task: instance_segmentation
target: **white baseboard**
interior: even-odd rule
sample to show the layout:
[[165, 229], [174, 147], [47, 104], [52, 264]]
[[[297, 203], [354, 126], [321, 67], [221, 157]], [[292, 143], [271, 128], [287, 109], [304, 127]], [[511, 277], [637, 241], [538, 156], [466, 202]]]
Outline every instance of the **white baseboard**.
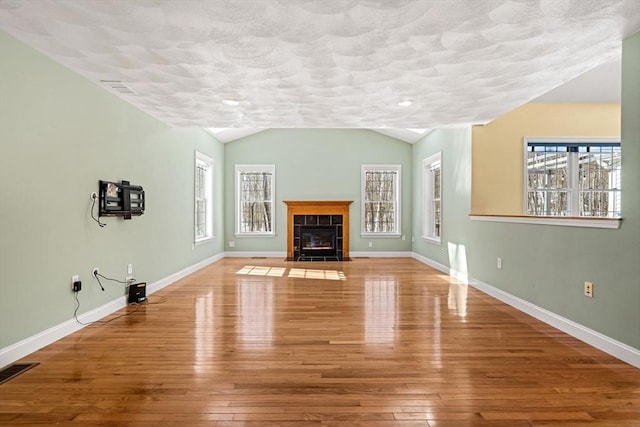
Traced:
[[[467, 283], [480, 291], [537, 319], [553, 327], [635, 367], [640, 369], [640, 350], [632, 347], [566, 318], [538, 306], [495, 287], [473, 278], [468, 278]], [[442, 264], [418, 254], [414, 253], [412, 257], [423, 263], [461, 280], [462, 276], [467, 278], [467, 273], [457, 272]]]
[[444, 273], [447, 274], [451, 275], [451, 271], [449, 267], [436, 261], [413, 252], [412, 257], [415, 259], [423, 263]]
[[[78, 323], [74, 318], [66, 321], [0, 350], [0, 367], [6, 366], [52, 343], [81, 329], [86, 326]], [[78, 315], [78, 320], [83, 323], [88, 323], [96, 321], [126, 306], [126, 297], [122, 296], [106, 304], [88, 312]]]
[[287, 254], [286, 251], [280, 252], [282, 251], [270, 251], [266, 252], [250, 251], [229, 251], [224, 253], [225, 258], [231, 258], [235, 257], [240, 258], [286, 258]]
[[[226, 258], [231, 258], [235, 257], [240, 258], [286, 258], [286, 252], [280, 252], [276, 251], [268, 252], [240, 251], [229, 251], [224, 254]], [[367, 257], [371, 258], [376, 257], [384, 257], [388, 258], [397, 257], [412, 257], [413, 253], [409, 251], [390, 251], [386, 252], [380, 251], [359, 251], [353, 252], [353, 251], [349, 253], [351, 258], [358, 257]]]
[[[6, 366], [52, 343], [81, 329], [86, 326], [78, 323], [74, 318], [66, 321], [0, 350], [0, 367]], [[211, 257], [155, 282], [147, 286], [147, 294], [151, 294], [202, 268], [219, 260], [225, 257], [222, 253]], [[127, 296], [122, 296], [101, 306], [82, 314], [78, 315], [78, 320], [83, 323], [90, 323], [101, 319], [127, 306]]]
[[192, 273], [218, 261], [225, 257], [224, 253], [220, 253], [177, 272], [155, 282], [148, 286], [147, 291], [148, 294], [151, 294], [187, 276]]
[[351, 258], [364, 257], [370, 258], [381, 257], [389, 258], [406, 257], [412, 257], [413, 253], [409, 251], [351, 251], [349, 254]]

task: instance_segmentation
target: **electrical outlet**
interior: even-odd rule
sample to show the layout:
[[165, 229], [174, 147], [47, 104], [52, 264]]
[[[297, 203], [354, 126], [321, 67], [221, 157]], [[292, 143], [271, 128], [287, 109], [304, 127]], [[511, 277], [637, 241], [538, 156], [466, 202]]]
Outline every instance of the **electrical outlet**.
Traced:
[[133, 283], [134, 279], [133, 276], [129, 275], [127, 275], [125, 280], [127, 284], [128, 285], [132, 283]]
[[594, 289], [593, 283], [585, 281], [584, 284], [584, 295], [591, 298], [593, 297], [593, 293]]
[[374, 244], [370, 241], [369, 243], [368, 241], [368, 247], [372, 247], [373, 245]]
[[406, 240], [406, 237], [404, 235], [402, 235], [401, 240], [404, 240], [402, 241]]
[[496, 261], [496, 266], [498, 269], [502, 269], [503, 265], [503, 261], [502, 258], [498, 257]]
[[96, 267], [92, 269], [92, 276], [96, 278], [99, 273], [99, 268]]
[[233, 241], [229, 241], [229, 247], [235, 247], [235, 242]]
[[90, 195], [90, 199], [93, 200], [97, 199], [98, 197], [96, 192], [92, 192]]
[[132, 264], [128, 264], [127, 267], [127, 273], [128, 275], [132, 275], [133, 273], [133, 268]]
[[73, 275], [71, 279], [72, 291], [77, 292], [81, 290], [81, 283], [79, 277], [79, 275]]

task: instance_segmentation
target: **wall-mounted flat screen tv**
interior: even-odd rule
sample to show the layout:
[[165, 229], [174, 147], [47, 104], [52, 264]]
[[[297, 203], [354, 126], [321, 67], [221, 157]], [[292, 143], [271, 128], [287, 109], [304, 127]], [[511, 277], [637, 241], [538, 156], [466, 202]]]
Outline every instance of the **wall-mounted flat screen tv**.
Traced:
[[131, 185], [129, 181], [121, 181], [121, 183], [99, 180], [99, 216], [121, 216], [125, 219], [131, 219], [132, 216], [138, 216], [143, 214], [145, 209], [145, 193], [142, 186], [135, 185]]

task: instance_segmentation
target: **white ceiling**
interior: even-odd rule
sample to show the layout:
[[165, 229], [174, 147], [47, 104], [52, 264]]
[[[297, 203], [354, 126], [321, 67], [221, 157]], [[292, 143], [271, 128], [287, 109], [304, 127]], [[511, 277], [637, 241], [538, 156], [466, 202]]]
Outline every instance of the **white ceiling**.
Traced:
[[[117, 93], [124, 99], [172, 126], [219, 128], [233, 135], [269, 128], [365, 128], [377, 130], [408, 141], [417, 136], [406, 129], [454, 127], [487, 122], [546, 93], [595, 68], [619, 59], [622, 39], [640, 30], [640, 0], [201, 0], [27, 0], [0, 0], [0, 27], [94, 82], [117, 80], [123, 82], [136, 93]], [[594, 96], [603, 80], [600, 76], [587, 92]], [[397, 106], [402, 100], [412, 100], [410, 107]], [[234, 107], [221, 102], [226, 99], [240, 102]]]
[[533, 102], [542, 102], [557, 103], [576, 102], [580, 103], [587, 102], [621, 103], [621, 58], [617, 57], [616, 59], [598, 66], [589, 71], [533, 100]]

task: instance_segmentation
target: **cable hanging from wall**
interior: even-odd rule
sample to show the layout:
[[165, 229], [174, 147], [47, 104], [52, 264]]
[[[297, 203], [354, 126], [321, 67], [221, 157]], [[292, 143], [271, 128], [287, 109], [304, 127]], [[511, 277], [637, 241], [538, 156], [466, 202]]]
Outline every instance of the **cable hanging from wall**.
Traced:
[[96, 206], [96, 202], [98, 198], [97, 193], [93, 192], [94, 193], [91, 193], [92, 204], [91, 209], [91, 216], [92, 218], [101, 228], [106, 226], [106, 224], [101, 222], [94, 214], [94, 211]]

